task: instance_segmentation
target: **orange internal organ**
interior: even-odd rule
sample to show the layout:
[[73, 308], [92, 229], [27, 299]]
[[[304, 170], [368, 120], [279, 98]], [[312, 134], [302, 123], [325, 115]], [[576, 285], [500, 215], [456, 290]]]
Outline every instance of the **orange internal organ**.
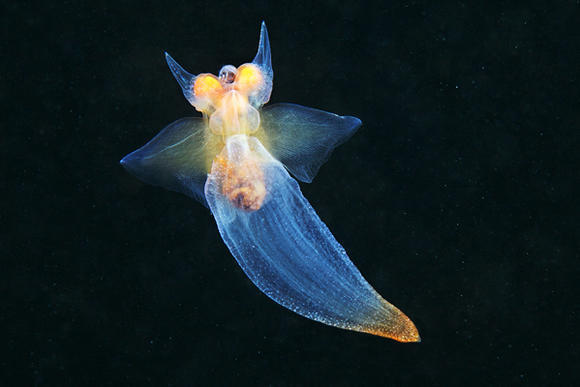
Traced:
[[233, 163], [225, 157], [220, 154], [215, 158], [212, 169], [213, 174], [215, 169], [220, 175], [222, 194], [236, 207], [248, 211], [255, 211], [261, 208], [266, 196], [266, 187], [262, 170], [256, 160], [250, 157], [245, 158], [238, 163]]
[[248, 63], [239, 67], [237, 73], [235, 81], [235, 88], [239, 91], [247, 95], [256, 90], [263, 84], [264, 80], [261, 70], [257, 66], [253, 64]]

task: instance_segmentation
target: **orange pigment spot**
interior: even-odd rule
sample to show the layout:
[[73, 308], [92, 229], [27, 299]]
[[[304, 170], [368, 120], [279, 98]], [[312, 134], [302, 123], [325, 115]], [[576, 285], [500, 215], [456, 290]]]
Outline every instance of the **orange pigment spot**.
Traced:
[[355, 329], [367, 333], [392, 339], [401, 342], [420, 342], [421, 340], [419, 333], [413, 322], [402, 312], [397, 308], [385, 301], [393, 314], [383, 321], [382, 324], [370, 324], [366, 326], [360, 326]]

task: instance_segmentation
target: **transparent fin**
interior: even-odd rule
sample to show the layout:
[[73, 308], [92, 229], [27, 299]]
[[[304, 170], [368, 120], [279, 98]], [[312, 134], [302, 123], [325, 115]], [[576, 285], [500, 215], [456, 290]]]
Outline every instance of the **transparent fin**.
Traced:
[[218, 153], [221, 146], [219, 137], [208, 134], [205, 121], [201, 118], [189, 117], [174, 121], [144, 146], [124, 157], [121, 161], [122, 166], [144, 182], [188, 195], [194, 198], [207, 206], [203, 191], [205, 182], [213, 157]]
[[326, 162], [335, 148], [350, 138], [361, 125], [361, 121], [357, 118], [349, 116], [342, 116], [316, 109], [288, 103], [281, 103], [272, 105], [264, 108], [261, 113], [261, 123], [263, 130], [263, 135], [260, 139], [275, 158], [282, 162], [297, 179], [304, 182], [311, 182], [320, 168], [322, 164]]

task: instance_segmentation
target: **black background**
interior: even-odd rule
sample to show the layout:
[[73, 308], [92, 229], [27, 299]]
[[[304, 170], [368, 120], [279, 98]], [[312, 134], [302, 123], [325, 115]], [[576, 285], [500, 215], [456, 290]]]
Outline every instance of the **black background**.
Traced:
[[[0, 385], [286, 385], [311, 384], [324, 385], [573, 384], [572, 365], [578, 365], [579, 261], [578, 193], [580, 10], [578, 2], [375, 2], [198, 2], [53, 2], [42, 5], [1, 4], [0, 139], [2, 210], [0, 216], [2, 261]], [[372, 285], [416, 322], [424, 342], [407, 344], [329, 327], [302, 318], [270, 301], [247, 279], [222, 242], [209, 211], [187, 197], [142, 184], [118, 165], [120, 157], [142, 145], [168, 123], [193, 113], [164, 62], [165, 49], [190, 72], [217, 72], [224, 63], [238, 65], [254, 58], [262, 19], [268, 23], [275, 75], [272, 102], [291, 102], [361, 118], [364, 127], [334, 153], [311, 185], [302, 184], [303, 192]]]

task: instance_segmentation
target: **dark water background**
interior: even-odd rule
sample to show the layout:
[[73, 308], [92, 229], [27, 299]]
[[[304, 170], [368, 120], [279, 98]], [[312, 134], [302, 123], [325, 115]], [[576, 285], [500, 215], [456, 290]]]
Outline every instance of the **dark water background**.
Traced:
[[[465, 385], [570, 385], [579, 378], [572, 368], [579, 365], [578, 330], [580, 265], [578, 212], [580, 7], [577, 1], [477, 2], [319, 2], [181, 2], [152, 4], [148, 2], [54, 2], [37, 5], [6, 1], [0, 7], [0, 110], [0, 163], [2, 170], [0, 348], [0, 385]], [[184, 196], [142, 184], [117, 165], [120, 157], [142, 145], [168, 123], [193, 113], [164, 62], [164, 49], [191, 72], [217, 72], [222, 65], [247, 63], [255, 55], [261, 19], [269, 28], [275, 75], [272, 102], [292, 102], [359, 117], [365, 125], [332, 155], [313, 183], [302, 190], [370, 283], [416, 322], [424, 342], [411, 345], [328, 327], [303, 318], [273, 303], [252, 285], [225, 247], [208, 210]]]

